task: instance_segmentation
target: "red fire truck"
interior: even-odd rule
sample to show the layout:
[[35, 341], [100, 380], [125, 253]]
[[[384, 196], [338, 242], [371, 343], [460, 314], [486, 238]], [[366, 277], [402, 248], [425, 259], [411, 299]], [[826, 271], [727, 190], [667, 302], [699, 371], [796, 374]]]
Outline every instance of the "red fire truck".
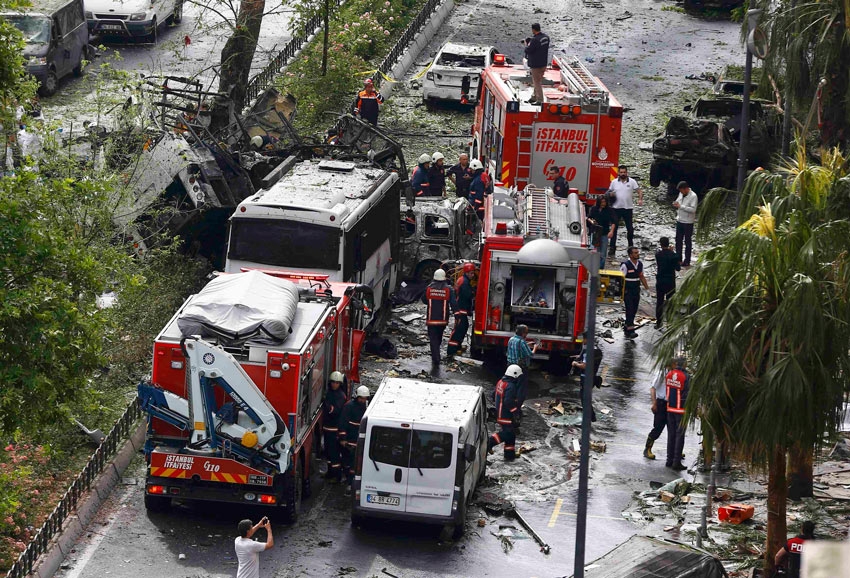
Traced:
[[155, 339], [152, 381], [138, 385], [142, 407], [149, 415], [145, 452], [148, 464], [144, 505], [151, 510], [167, 510], [173, 498], [183, 501], [195, 500], [263, 505], [276, 508], [290, 519], [297, 518], [301, 497], [310, 494], [311, 459], [320, 445], [320, 410], [329, 373], [340, 370], [352, 383], [358, 381], [359, 353], [369, 315], [364, 306], [370, 288], [353, 284], [329, 282], [327, 276], [256, 270], [218, 276], [197, 294], [190, 297]]
[[576, 353], [580, 347], [584, 330], [588, 293], [588, 272], [580, 263], [570, 258], [566, 247], [588, 247], [584, 204], [575, 191], [563, 199], [554, 197], [551, 190], [528, 185], [521, 191], [499, 187], [485, 201], [484, 239], [475, 303], [472, 343], [472, 354], [480, 354], [485, 349], [504, 349], [519, 323], [529, 326], [529, 338], [540, 342], [538, 353], [544, 357], [565, 353]]
[[509, 187], [514, 186], [521, 191], [528, 183], [542, 187], [546, 185], [547, 169], [553, 165], [560, 167], [564, 177], [581, 196], [589, 200], [607, 191], [611, 180], [617, 176], [623, 108], [601, 81], [596, 77], [575, 57], [556, 56], [544, 75], [543, 86], [545, 102], [542, 106], [526, 103], [534, 93], [529, 71], [521, 65], [507, 65], [503, 55], [496, 55], [494, 63], [482, 72], [481, 94], [475, 111], [471, 157], [486, 160], [485, 166], [494, 178]]

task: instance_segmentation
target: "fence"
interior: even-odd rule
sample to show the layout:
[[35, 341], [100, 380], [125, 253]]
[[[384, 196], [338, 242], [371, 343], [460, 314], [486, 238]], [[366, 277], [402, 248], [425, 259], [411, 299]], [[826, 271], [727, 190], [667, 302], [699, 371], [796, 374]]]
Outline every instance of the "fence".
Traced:
[[408, 26], [397, 42], [378, 67], [378, 70], [383, 74], [388, 74], [418, 33], [426, 24], [438, 7], [442, 4], [443, 0], [428, 0], [418, 15]]
[[[246, 105], [252, 102], [267, 88], [271, 85], [275, 77], [279, 74], [282, 67], [286, 65], [307, 42], [310, 36], [317, 33], [323, 24], [323, 17], [320, 13], [311, 17], [297, 35], [292, 37], [280, 53], [272, 59], [262, 72], [250, 79], [246, 91]], [[330, 0], [331, 7], [339, 7], [345, 0]]]
[[78, 502], [85, 492], [91, 489], [91, 485], [109, 464], [112, 457], [124, 441], [130, 437], [134, 425], [142, 415], [137, 397], [130, 404], [73, 482], [68, 488], [56, 507], [7, 573], [7, 578], [23, 578], [32, 572], [34, 564], [40, 555], [47, 551], [52, 538], [61, 532], [68, 516], [75, 511]]

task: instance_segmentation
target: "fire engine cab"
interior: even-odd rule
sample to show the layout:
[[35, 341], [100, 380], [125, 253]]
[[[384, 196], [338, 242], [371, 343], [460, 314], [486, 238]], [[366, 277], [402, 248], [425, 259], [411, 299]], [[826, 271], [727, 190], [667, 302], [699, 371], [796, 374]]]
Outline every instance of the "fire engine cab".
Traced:
[[539, 342], [538, 355], [547, 357], [560, 352], [575, 353], [580, 347], [585, 324], [588, 272], [581, 264], [571, 259], [565, 247], [588, 247], [584, 204], [577, 193], [570, 193], [566, 199], [555, 198], [551, 190], [528, 185], [521, 191], [499, 187], [485, 201], [484, 240], [475, 303], [472, 344], [473, 353], [480, 353], [485, 349], [504, 349], [520, 323], [529, 326], [529, 338]]
[[521, 190], [530, 184], [545, 187], [548, 167], [558, 166], [571, 188], [592, 203], [594, 198], [606, 192], [612, 179], [617, 177], [623, 108], [601, 81], [596, 77], [575, 57], [555, 56], [543, 79], [544, 104], [527, 103], [533, 93], [530, 71], [521, 65], [507, 65], [504, 55], [497, 54], [492, 65], [482, 71], [481, 92], [472, 130], [471, 158], [481, 158], [491, 175], [506, 186]]
[[147, 465], [145, 504], [149, 510], [167, 510], [172, 500], [225, 502], [273, 507], [291, 519], [297, 518], [301, 497], [309, 494], [312, 457], [320, 445], [321, 406], [330, 372], [341, 371], [351, 383], [358, 381], [359, 353], [368, 319], [363, 305], [371, 289], [360, 285], [329, 282], [326, 275], [254, 271], [218, 276], [196, 295], [191, 295], [155, 340], [152, 379], [137, 386], [141, 406], [149, 415], [145, 449]]

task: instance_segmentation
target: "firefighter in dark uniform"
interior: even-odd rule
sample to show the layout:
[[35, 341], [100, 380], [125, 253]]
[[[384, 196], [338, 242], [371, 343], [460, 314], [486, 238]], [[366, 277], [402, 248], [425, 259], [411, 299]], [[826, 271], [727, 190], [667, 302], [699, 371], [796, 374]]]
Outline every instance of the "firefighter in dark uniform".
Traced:
[[475, 270], [475, 265], [472, 263], [464, 263], [463, 268], [463, 273], [457, 283], [455, 288], [456, 300], [456, 307], [454, 313], [455, 325], [448, 342], [447, 355], [451, 356], [464, 351], [463, 342], [468, 332], [469, 324], [469, 317], [473, 311], [473, 300], [474, 294], [471, 282], [471, 278]]
[[348, 399], [342, 383], [346, 380], [340, 371], [333, 371], [330, 376], [328, 387], [323, 404], [323, 434], [326, 456], [328, 460], [328, 470], [325, 477], [338, 483], [341, 479], [342, 467], [339, 438], [339, 421], [342, 410]]
[[626, 338], [633, 338], [637, 337], [636, 329], [634, 320], [640, 303], [640, 285], [642, 284], [645, 289], [649, 289], [648, 284], [643, 272], [643, 264], [639, 257], [639, 249], [633, 246], [628, 248], [628, 254], [629, 258], [621, 264], [620, 270], [625, 276], [625, 293], [624, 297], [625, 313], [625, 321], [624, 330]]
[[814, 539], [815, 524], [811, 521], [804, 521], [802, 525], [800, 534], [788, 540], [785, 546], [778, 551], [775, 557], [775, 563], [777, 567], [781, 567], [787, 563], [787, 574], [789, 578], [800, 578], [801, 556], [804, 551], [804, 542]]
[[432, 282], [426, 289], [421, 301], [427, 305], [426, 320], [432, 363], [432, 373], [438, 373], [439, 367], [441, 346], [443, 335], [449, 319], [450, 312], [455, 309], [455, 303], [454, 292], [451, 286], [446, 280], [446, 271], [438, 268], [434, 273]]
[[480, 220], [484, 220], [484, 205], [485, 197], [492, 192], [492, 184], [484, 170], [483, 163], [477, 159], [473, 159], [470, 163], [470, 168], [473, 172], [473, 179], [470, 185], [469, 199]]
[[355, 112], [360, 115], [361, 119], [377, 127], [379, 112], [379, 107], [384, 101], [383, 96], [374, 89], [374, 84], [372, 78], [367, 78], [364, 82], [364, 90], [359, 91], [355, 108]]
[[354, 398], [346, 403], [342, 408], [339, 420], [339, 437], [343, 463], [346, 473], [346, 487], [345, 494], [350, 495], [355, 472], [354, 464], [359, 434], [360, 422], [366, 410], [370, 393], [368, 387], [362, 385], [357, 388]]
[[431, 196], [429, 179], [430, 173], [430, 165], [432, 161], [431, 156], [424, 152], [418, 159], [418, 165], [413, 169], [410, 181], [413, 192], [416, 197]]
[[492, 434], [488, 440], [488, 451], [492, 451], [494, 447], [500, 444], [504, 443], [504, 460], [513, 461], [516, 457], [515, 445], [516, 441], [516, 435], [514, 426], [515, 416], [519, 409], [519, 405], [516, 398], [518, 385], [517, 380], [522, 373], [522, 368], [515, 364], [509, 366], [501, 380], [497, 383], [494, 395], [494, 402], [496, 413], [496, 422], [500, 427], [500, 431]]
[[548, 170], [548, 179], [554, 181], [552, 187], [554, 196], [558, 198], [566, 198], [569, 193], [569, 184], [566, 180], [560, 173], [561, 171], [559, 167], [553, 165]]
[[679, 471], [688, 469], [682, 462], [685, 437], [685, 428], [682, 422], [690, 383], [690, 378], [686, 370], [686, 359], [681, 357], [675, 360], [676, 368], [668, 372], [666, 378], [667, 402], [667, 452], [666, 467]]

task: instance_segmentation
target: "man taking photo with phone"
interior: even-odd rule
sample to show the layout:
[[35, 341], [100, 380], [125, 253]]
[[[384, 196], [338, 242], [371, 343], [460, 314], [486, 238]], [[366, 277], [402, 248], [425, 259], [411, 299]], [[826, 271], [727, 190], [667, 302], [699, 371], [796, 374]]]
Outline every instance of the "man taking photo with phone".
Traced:
[[[259, 578], [259, 552], [273, 548], [274, 542], [271, 525], [267, 517], [263, 517], [255, 526], [250, 519], [241, 520], [238, 525], [239, 536], [235, 540], [235, 550], [238, 562], [236, 578]], [[252, 537], [259, 528], [265, 528], [267, 532], [267, 542], [254, 541]]]

